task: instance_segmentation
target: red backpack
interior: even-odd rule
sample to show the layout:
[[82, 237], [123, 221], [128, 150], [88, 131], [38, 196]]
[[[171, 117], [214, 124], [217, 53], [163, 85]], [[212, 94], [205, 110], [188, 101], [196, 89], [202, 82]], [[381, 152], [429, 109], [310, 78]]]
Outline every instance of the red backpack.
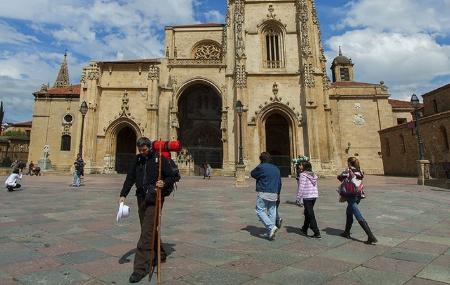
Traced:
[[342, 182], [339, 190], [339, 194], [346, 197], [351, 196], [359, 196], [363, 193], [364, 187], [362, 180], [357, 178], [354, 172], [350, 169], [349, 170], [349, 176], [345, 178]]

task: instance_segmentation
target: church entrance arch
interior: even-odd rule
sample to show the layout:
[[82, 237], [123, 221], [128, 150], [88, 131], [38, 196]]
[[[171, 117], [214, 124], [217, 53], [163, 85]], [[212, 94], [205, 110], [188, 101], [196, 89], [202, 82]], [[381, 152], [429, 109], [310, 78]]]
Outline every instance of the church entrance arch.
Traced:
[[179, 122], [178, 137], [194, 159], [197, 174], [201, 173], [200, 167], [204, 162], [208, 162], [212, 168], [219, 169], [223, 168], [223, 149], [221, 123], [222, 100], [219, 94], [215, 88], [205, 82], [195, 82], [188, 86], [181, 94], [178, 100], [178, 110]]
[[116, 148], [116, 152], [115, 167], [117, 173], [123, 174], [127, 173], [131, 165], [135, 161], [136, 153], [136, 145], [137, 137], [136, 133], [132, 127], [128, 126], [125, 126], [117, 132]]
[[292, 146], [292, 126], [289, 119], [283, 114], [279, 112], [273, 112], [267, 116], [267, 118], [265, 121], [265, 133], [266, 151], [270, 153], [272, 158], [272, 162], [280, 168], [281, 174], [284, 177], [291, 175], [291, 168]]

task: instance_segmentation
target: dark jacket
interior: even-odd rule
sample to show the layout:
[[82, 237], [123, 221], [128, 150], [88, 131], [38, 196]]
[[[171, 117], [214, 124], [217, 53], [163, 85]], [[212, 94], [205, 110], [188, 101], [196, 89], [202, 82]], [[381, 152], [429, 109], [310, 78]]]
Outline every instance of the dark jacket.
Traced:
[[[158, 165], [159, 155], [152, 153], [149, 156], [137, 155], [135, 163], [130, 168], [120, 194], [121, 197], [127, 197], [133, 185], [136, 185], [136, 196], [145, 197], [147, 190], [154, 191], [156, 183], [158, 179], [159, 163]], [[165, 190], [172, 188], [176, 178], [174, 173], [167, 159], [162, 156], [161, 180], [163, 180], [165, 185], [163, 189], [163, 195]]]
[[280, 172], [279, 168], [274, 165], [270, 163], [262, 163], [256, 167], [251, 173], [252, 177], [257, 180], [256, 183], [256, 191], [260, 192], [275, 193], [280, 194], [282, 185]]
[[83, 160], [84, 159], [77, 159], [74, 164], [75, 165], [75, 169], [77, 172], [77, 174], [83, 176], [84, 174], [84, 168], [85, 164]]

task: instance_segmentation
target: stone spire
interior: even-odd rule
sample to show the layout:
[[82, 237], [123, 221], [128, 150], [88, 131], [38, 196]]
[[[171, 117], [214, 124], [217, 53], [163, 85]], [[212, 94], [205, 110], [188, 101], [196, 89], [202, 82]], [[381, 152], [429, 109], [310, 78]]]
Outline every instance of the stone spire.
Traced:
[[54, 85], [55, 89], [57, 87], [66, 87], [70, 85], [69, 76], [68, 66], [67, 61], [67, 50], [64, 55], [64, 59], [62, 64], [61, 65], [57, 78]]

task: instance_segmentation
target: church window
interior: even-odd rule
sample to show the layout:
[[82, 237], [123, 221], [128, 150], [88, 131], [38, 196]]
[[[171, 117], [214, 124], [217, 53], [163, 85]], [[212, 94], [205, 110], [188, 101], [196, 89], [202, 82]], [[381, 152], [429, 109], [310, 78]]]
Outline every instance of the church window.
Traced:
[[407, 123], [407, 118], [397, 118], [397, 124], [400, 125]]
[[69, 135], [63, 135], [61, 138], [61, 151], [70, 151], [71, 149], [71, 136]]
[[447, 131], [445, 127], [443, 126], [441, 126], [441, 133], [443, 140], [443, 144], [444, 150], [450, 150], [450, 145]]
[[340, 71], [341, 81], [350, 81], [350, 76], [349, 69], [347, 68], [341, 68]]
[[271, 68], [275, 69], [284, 67], [284, 53], [283, 34], [281, 29], [276, 25], [267, 25], [263, 31], [263, 33], [265, 44], [263, 45], [264, 49], [263, 54], [264, 58], [263, 59], [265, 68]]
[[386, 138], [385, 140], [386, 154], [389, 158], [390, 154], [391, 156], [391, 152], [389, 139]]
[[222, 57], [222, 50], [219, 44], [213, 41], [203, 41], [196, 45], [193, 52], [194, 54], [194, 59], [207, 60], [220, 60]]
[[435, 113], [439, 113], [437, 101], [435, 100], [433, 100], [433, 104], [434, 110]]
[[401, 149], [403, 153], [406, 153], [406, 144], [405, 139], [403, 135], [400, 135]]

